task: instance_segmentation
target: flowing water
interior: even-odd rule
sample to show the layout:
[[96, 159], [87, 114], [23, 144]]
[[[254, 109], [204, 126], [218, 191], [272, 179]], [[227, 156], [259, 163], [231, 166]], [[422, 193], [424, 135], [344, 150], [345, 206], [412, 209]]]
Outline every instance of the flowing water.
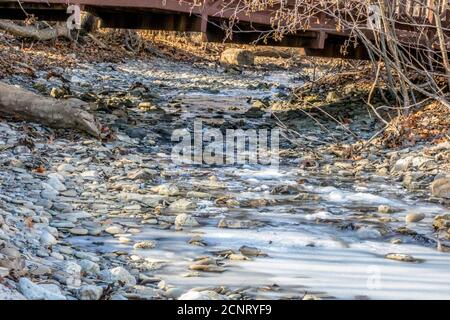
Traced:
[[[329, 298], [413, 299], [418, 298], [435, 299], [450, 298], [450, 254], [437, 251], [431, 224], [435, 214], [450, 213], [448, 209], [411, 196], [398, 184], [382, 179], [374, 179], [370, 173], [363, 174], [359, 179], [332, 176], [301, 169], [295, 160], [283, 160], [277, 170], [257, 165], [194, 166], [173, 164], [170, 157], [172, 142], [150, 147], [141, 143], [134, 151], [137, 156], [151, 157], [152, 161], [172, 174], [162, 182], [175, 184], [182, 190], [204, 190], [217, 197], [226, 195], [242, 203], [254, 199], [268, 200], [267, 204], [256, 208], [239, 206], [234, 208], [219, 206], [212, 200], [198, 200], [197, 209], [189, 211], [202, 225], [177, 231], [150, 225], [140, 225], [140, 220], [132, 217], [113, 218], [115, 222], [139, 226], [141, 233], [129, 235], [132, 241], [155, 240], [157, 248], [136, 252], [131, 244], [125, 244], [110, 236], [96, 237], [86, 236], [70, 238], [73, 244], [82, 248], [105, 253], [120, 250], [143, 256], [158, 267], [153, 273], [171, 285], [182, 288], [228, 286], [234, 288], [245, 288], [256, 298], [298, 298], [307, 293]], [[217, 121], [220, 127], [223, 120], [235, 119], [239, 113], [249, 108], [249, 97], [276, 99], [289, 92], [289, 88], [298, 85], [297, 73], [282, 70], [274, 72], [248, 71], [241, 75], [231, 75], [204, 67], [155, 60], [155, 63], [132, 62], [121, 65], [87, 65], [71, 71], [73, 84], [81, 93], [87, 85], [93, 92], [112, 92], [129, 89], [133, 83], [139, 82], [152, 88], [157, 87], [161, 101], [174, 101], [181, 104], [182, 112], [172, 113], [178, 128], [197, 117]], [[260, 249], [266, 256], [255, 257], [248, 261], [221, 260], [226, 271], [219, 273], [201, 272], [199, 276], [187, 277], [188, 268], [194, 259], [201, 256], [218, 256], [217, 252], [224, 250], [238, 251], [244, 245]], [[400, 235], [393, 230], [405, 226], [404, 215], [410, 211], [426, 213], [426, 219], [407, 226], [421, 236]], [[261, 226], [242, 229], [217, 228], [218, 222], [223, 218], [260, 222]], [[399, 210], [388, 217], [397, 218], [397, 222], [381, 223], [376, 209], [383, 203]], [[387, 253], [410, 254], [417, 262], [405, 262], [385, 259]], [[299, 197], [299, 192], [279, 194], [271, 192], [275, 187], [296, 186], [306, 197]], [[195, 246], [187, 243], [195, 235], [200, 235], [207, 246]], [[258, 125], [261, 119], [246, 119], [246, 128]], [[161, 103], [167, 113], [173, 112], [165, 104]], [[392, 244], [392, 238], [400, 239], [402, 243]]]

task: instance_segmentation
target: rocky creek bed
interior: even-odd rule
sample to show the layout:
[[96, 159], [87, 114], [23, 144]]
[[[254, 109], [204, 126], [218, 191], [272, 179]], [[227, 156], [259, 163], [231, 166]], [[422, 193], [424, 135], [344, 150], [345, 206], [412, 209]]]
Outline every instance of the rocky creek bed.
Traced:
[[[0, 299], [257, 299], [262, 298], [285, 299], [349, 298], [353, 299], [450, 298], [450, 257], [447, 242], [450, 219], [449, 192], [450, 142], [392, 150], [370, 145], [357, 160], [342, 160], [343, 145], [356, 143], [355, 137], [329, 119], [320, 126], [305, 115], [275, 112], [276, 117], [269, 112], [270, 106], [275, 110], [301, 81], [300, 70], [225, 70], [213, 64], [186, 64], [156, 58], [151, 61], [132, 61], [121, 63], [79, 64], [76, 68], [52, 70], [63, 77], [49, 76], [49, 72], [38, 73], [38, 79], [10, 76], [5, 81], [58, 97], [69, 95], [97, 103], [91, 110], [111, 131], [111, 137], [104, 142], [71, 132], [51, 130], [35, 124], [0, 121]], [[192, 128], [193, 120], [200, 118], [208, 127], [242, 129], [274, 128], [280, 119], [299, 132], [295, 139], [281, 139], [281, 160], [278, 170], [256, 165], [177, 165], [171, 159], [173, 129]], [[350, 108], [345, 111], [355, 118], [348, 128], [367, 140], [381, 127], [375, 119], [366, 116], [363, 108]], [[325, 135], [323, 125], [334, 131]]]

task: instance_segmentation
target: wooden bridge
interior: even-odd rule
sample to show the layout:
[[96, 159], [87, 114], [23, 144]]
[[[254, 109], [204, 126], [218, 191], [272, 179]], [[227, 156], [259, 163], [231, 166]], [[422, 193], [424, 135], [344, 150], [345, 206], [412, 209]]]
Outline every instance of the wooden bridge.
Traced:
[[[276, 41], [270, 36], [264, 42], [260, 40], [262, 34], [270, 32], [272, 28], [272, 18], [281, 5], [287, 8], [295, 6], [295, 0], [280, 0], [264, 11], [249, 12], [236, 10], [242, 2], [238, 0], [88, 0], [0, 0], [0, 19], [22, 20], [32, 15], [40, 20], [53, 21], [66, 21], [69, 16], [67, 9], [69, 5], [91, 13], [99, 17], [103, 27], [135, 29], [163, 30], [193, 32], [202, 32], [206, 41], [217, 42], [226, 41], [236, 43], [255, 43], [269, 45], [304, 48], [306, 55], [334, 57], [342, 56], [341, 48], [349, 36], [349, 30], [339, 29], [336, 25], [336, 20], [324, 14], [317, 14], [309, 18], [308, 27], [303, 31], [299, 31], [294, 34], [288, 34]], [[397, 18], [396, 26], [400, 37], [412, 38], [417, 37], [411, 30], [411, 19], [423, 24], [434, 26], [435, 15], [433, 11], [438, 2], [448, 0], [391, 0], [390, 4], [395, 7]], [[367, 58], [366, 50], [362, 45], [355, 47], [350, 45], [346, 54], [347, 58]], [[232, 18], [237, 32], [233, 32], [232, 37], [227, 37], [225, 26]], [[444, 27], [449, 26], [450, 17], [447, 9], [439, 13]], [[370, 17], [360, 23], [368, 24], [367, 33], [369, 37], [373, 36], [373, 25], [368, 25]]]

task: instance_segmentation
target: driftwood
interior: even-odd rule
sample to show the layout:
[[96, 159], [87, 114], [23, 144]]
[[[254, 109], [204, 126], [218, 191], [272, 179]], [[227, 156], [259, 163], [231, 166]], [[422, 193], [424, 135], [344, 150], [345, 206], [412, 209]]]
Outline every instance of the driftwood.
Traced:
[[70, 39], [70, 32], [66, 25], [66, 24], [57, 25], [53, 27], [49, 27], [44, 29], [39, 29], [35, 27], [27, 26], [22, 26], [18, 25], [13, 22], [6, 20], [0, 20], [0, 28], [15, 36], [36, 39], [34, 40], [44, 41], [58, 38], [59, 37], [65, 37]]
[[80, 107], [87, 104], [81, 100], [75, 99], [59, 100], [47, 97], [43, 97], [18, 87], [6, 84], [0, 82], [0, 115], [5, 116], [10, 116], [22, 120], [37, 122], [49, 127], [60, 128], [74, 129], [88, 133], [96, 137], [100, 137], [100, 131], [99, 126], [92, 115]]

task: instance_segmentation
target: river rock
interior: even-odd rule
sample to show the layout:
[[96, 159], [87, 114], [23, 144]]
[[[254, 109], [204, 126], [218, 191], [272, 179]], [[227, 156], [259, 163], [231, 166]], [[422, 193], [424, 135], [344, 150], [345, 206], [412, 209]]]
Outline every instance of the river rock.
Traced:
[[57, 244], [57, 241], [55, 237], [47, 231], [43, 231], [41, 235], [40, 240], [41, 244], [47, 247], [50, 246]]
[[40, 194], [42, 198], [49, 200], [55, 200], [59, 193], [58, 191], [53, 188], [50, 184], [43, 182], [42, 183], [43, 189]]
[[223, 64], [229, 65], [246, 66], [250, 66], [254, 64], [254, 56], [252, 52], [248, 50], [241, 49], [235, 48], [230, 48], [223, 51], [220, 58], [220, 62]]
[[90, 232], [86, 229], [82, 228], [72, 228], [68, 230], [70, 231], [69, 232], [74, 235], [83, 236], [88, 234]]
[[245, 116], [247, 117], [254, 118], [259, 118], [263, 116], [266, 112], [264, 109], [258, 107], [252, 106], [245, 112]]
[[83, 285], [79, 290], [79, 296], [80, 300], [99, 300], [101, 297], [103, 293], [103, 288], [99, 286], [93, 285]]
[[242, 254], [237, 254], [233, 253], [229, 255], [226, 257], [230, 260], [243, 261], [248, 260], [252, 260], [249, 257]]
[[64, 178], [60, 175], [56, 173], [55, 173], [47, 175], [49, 178], [47, 182], [53, 189], [59, 192], [67, 190], [66, 189], [66, 188], [63, 182], [62, 182]]
[[425, 214], [423, 213], [410, 213], [406, 215], [405, 220], [406, 223], [411, 223], [418, 222], [424, 219], [425, 218]]
[[166, 290], [165, 295], [170, 298], [175, 299], [179, 298], [183, 293], [183, 290], [180, 288], [170, 288]]
[[266, 254], [262, 253], [263, 252], [259, 249], [254, 247], [246, 246], [241, 246], [239, 249], [239, 250], [243, 255], [251, 257], [254, 256], [266, 256]]
[[408, 169], [411, 165], [412, 164], [413, 156], [407, 156], [409, 157], [402, 158], [398, 160], [397, 160], [392, 169], [392, 173], [396, 173], [408, 170]]
[[196, 204], [186, 199], [180, 199], [176, 201], [171, 203], [168, 210], [176, 212], [177, 211], [181, 211], [192, 210], [196, 208]]
[[433, 227], [438, 230], [446, 229], [450, 228], [450, 214], [446, 214], [444, 215], [439, 215], [435, 216], [433, 223]]
[[113, 235], [124, 233], [124, 231], [122, 227], [117, 225], [113, 225], [108, 227], [105, 229], [105, 232], [110, 234]]
[[159, 194], [159, 195], [168, 196], [175, 196], [180, 194], [180, 190], [179, 189], [176, 185], [170, 184], [164, 184], [151, 188], [152, 191]]
[[436, 180], [431, 184], [431, 188], [432, 194], [434, 197], [450, 199], [450, 178], [441, 178]]
[[135, 244], [134, 245], [133, 247], [135, 250], [140, 249], [144, 249], [144, 250], [148, 249], [152, 249], [156, 247], [156, 243], [154, 241], [146, 240], [147, 241], [142, 241]]
[[221, 273], [227, 270], [224, 268], [220, 266], [209, 264], [211, 265], [199, 264], [195, 263], [189, 266], [190, 271], [191, 270], [198, 271], [210, 272], [217, 273]]
[[10, 271], [10, 269], [5, 267], [0, 267], [0, 278], [3, 278], [9, 275]]
[[213, 197], [212, 196], [210, 193], [195, 191], [190, 191], [185, 195], [189, 198], [200, 199], [204, 199], [209, 200]]
[[57, 167], [57, 171], [59, 172], [63, 172], [72, 173], [76, 171], [76, 168], [72, 165], [67, 163], [63, 163], [65, 164], [62, 164]]
[[358, 238], [363, 239], [378, 239], [382, 237], [382, 235], [380, 231], [374, 228], [368, 227], [362, 227], [357, 230], [357, 234]]
[[0, 284], [0, 301], [9, 300], [27, 300], [25, 299], [27, 298], [17, 291], [11, 288], [9, 288], [2, 284]]
[[417, 259], [416, 259], [410, 255], [406, 254], [394, 253], [390, 253], [385, 255], [385, 258], [392, 260], [395, 260], [405, 262], [417, 262]]
[[178, 227], [193, 227], [198, 226], [200, 225], [196, 219], [190, 215], [183, 213], [178, 215], [177, 215], [175, 219], [175, 226]]
[[26, 278], [21, 278], [19, 281], [19, 290], [27, 299], [32, 300], [66, 300], [66, 297], [62, 295], [58, 287], [56, 286], [52, 287], [41, 285], [36, 284]]
[[154, 179], [157, 175], [158, 174], [157, 171], [148, 169], [140, 169], [128, 173], [128, 178], [134, 180], [145, 180], [143, 181]]
[[393, 213], [395, 212], [393, 208], [387, 205], [381, 205], [378, 207], [378, 211], [379, 213], [388, 214]]
[[249, 220], [242, 220], [226, 218], [224, 218], [219, 221], [218, 226], [219, 228], [240, 229], [246, 229], [263, 225], [261, 222]]
[[100, 272], [100, 268], [98, 264], [90, 260], [85, 259], [81, 259], [83, 260], [78, 261], [79, 266], [80, 265], [82, 273], [83, 272], [89, 274], [97, 274]]
[[134, 276], [130, 274], [127, 270], [122, 267], [116, 267], [107, 271], [106, 277], [105, 280], [113, 282], [120, 282], [127, 286], [132, 286], [136, 285], [136, 280]]

